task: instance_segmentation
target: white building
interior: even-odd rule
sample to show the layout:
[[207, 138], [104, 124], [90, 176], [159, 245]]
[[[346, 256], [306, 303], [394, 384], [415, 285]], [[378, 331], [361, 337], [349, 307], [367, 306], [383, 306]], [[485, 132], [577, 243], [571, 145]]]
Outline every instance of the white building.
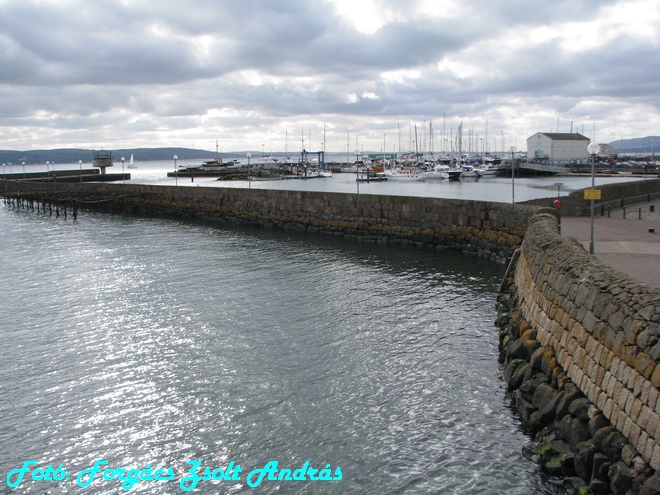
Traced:
[[589, 158], [587, 148], [590, 142], [589, 138], [577, 133], [544, 133], [538, 132], [527, 139], [527, 161], [543, 161], [549, 164], [560, 166], [575, 163], [587, 163]]

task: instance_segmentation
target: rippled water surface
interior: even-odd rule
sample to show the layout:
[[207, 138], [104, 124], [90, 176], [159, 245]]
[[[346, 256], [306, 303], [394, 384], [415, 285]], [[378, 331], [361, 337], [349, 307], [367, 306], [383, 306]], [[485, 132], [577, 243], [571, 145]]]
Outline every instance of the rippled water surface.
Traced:
[[[85, 490], [76, 484], [76, 475], [99, 460], [127, 468], [172, 467], [175, 480], [139, 482], [130, 492], [156, 494], [183, 493], [179, 484], [193, 458], [213, 468], [241, 465], [239, 480], [200, 481], [195, 493], [372, 494], [472, 493], [561, 494], [524, 453], [529, 441], [509, 407], [498, 364], [494, 301], [503, 267], [456, 254], [369, 245], [273, 231], [83, 213], [77, 222], [1, 207], [0, 212], [0, 256], [3, 284], [0, 312], [0, 492], [9, 492], [5, 475], [31, 458], [43, 467], [61, 465], [72, 474], [69, 481], [34, 481], [27, 477], [13, 493], [122, 493], [119, 481], [97, 478]], [[293, 470], [308, 462], [316, 468], [342, 469], [341, 481], [265, 480], [254, 489], [245, 482], [250, 471], [274, 460]]]

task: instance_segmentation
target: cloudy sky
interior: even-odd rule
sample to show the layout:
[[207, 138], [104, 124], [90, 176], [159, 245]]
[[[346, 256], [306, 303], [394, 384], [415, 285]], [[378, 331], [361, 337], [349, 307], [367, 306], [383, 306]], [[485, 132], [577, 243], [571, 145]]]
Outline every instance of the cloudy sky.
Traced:
[[525, 149], [525, 138], [538, 131], [578, 131], [601, 142], [660, 134], [660, 2], [653, 0], [113, 0], [0, 0], [0, 149], [28, 150], [63, 147], [114, 148], [180, 146], [213, 150], [217, 139], [221, 150], [299, 151], [303, 144], [309, 150], [346, 151], [352, 149], [397, 151], [416, 148], [439, 152], [449, 147], [463, 121], [463, 137], [481, 150]]

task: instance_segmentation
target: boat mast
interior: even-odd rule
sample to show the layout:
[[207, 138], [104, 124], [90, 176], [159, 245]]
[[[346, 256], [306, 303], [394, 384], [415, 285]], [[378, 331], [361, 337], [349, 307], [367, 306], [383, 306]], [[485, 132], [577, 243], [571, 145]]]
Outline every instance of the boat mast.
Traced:
[[446, 111], [443, 111], [443, 144], [442, 149], [443, 154], [447, 154], [446, 143]]
[[398, 160], [396, 160], [400, 157], [401, 151], [401, 132], [400, 123], [399, 119], [397, 119], [398, 131], [398, 150], [397, 159], [395, 159], [395, 165]]
[[414, 127], [415, 139], [415, 164], [419, 163], [418, 162], [418, 146], [417, 127], [415, 123]]
[[432, 121], [429, 121], [429, 152], [431, 156], [432, 158], [434, 153], [433, 146], [433, 134]]
[[486, 121], [486, 125], [484, 141], [485, 147], [483, 151], [484, 152], [484, 156], [487, 155], [488, 141], [488, 118]]

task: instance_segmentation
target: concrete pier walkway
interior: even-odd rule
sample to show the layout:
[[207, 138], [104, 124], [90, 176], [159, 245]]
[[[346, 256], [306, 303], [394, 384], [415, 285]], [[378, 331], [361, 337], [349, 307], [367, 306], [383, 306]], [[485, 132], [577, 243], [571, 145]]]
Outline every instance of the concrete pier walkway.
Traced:
[[[610, 216], [604, 216], [597, 210], [594, 219], [594, 254], [599, 260], [636, 279], [651, 286], [660, 287], [660, 210], [660, 201], [648, 203], [633, 204], [626, 206], [626, 218], [623, 217], [623, 209], [610, 210]], [[562, 236], [575, 238], [589, 251], [591, 231], [591, 217], [562, 217]], [[641, 207], [641, 219], [638, 217]], [[651, 213], [651, 205], [655, 206]], [[649, 230], [655, 228], [655, 233]]]

